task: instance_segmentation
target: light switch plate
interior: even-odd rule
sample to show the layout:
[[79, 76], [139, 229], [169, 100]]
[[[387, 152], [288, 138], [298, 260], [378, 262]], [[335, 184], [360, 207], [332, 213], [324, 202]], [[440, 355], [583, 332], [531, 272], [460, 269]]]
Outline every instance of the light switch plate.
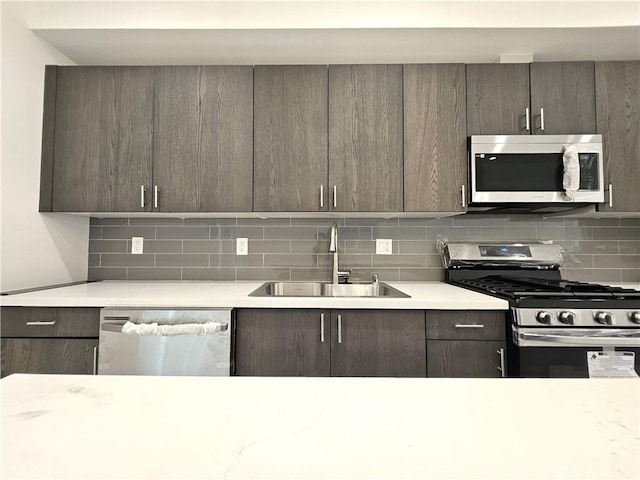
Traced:
[[376, 254], [379, 255], [391, 255], [392, 253], [392, 239], [376, 239]]
[[142, 237], [132, 237], [131, 249], [131, 253], [134, 254], [143, 254], [143, 244], [144, 238]]
[[236, 255], [248, 255], [248, 238], [237, 238], [236, 241]]

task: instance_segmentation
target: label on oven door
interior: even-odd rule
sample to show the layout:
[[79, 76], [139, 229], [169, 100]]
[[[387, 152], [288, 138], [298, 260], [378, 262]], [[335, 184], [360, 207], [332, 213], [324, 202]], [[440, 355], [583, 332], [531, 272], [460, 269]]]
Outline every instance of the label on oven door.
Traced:
[[639, 377], [634, 368], [635, 360], [635, 356], [634, 352], [609, 351], [587, 351], [587, 361], [589, 378], [616, 378]]

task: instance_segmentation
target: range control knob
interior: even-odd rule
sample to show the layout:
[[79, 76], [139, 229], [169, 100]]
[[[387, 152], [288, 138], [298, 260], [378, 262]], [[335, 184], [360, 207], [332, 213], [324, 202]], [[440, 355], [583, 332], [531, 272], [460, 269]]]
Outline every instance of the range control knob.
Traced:
[[575, 321], [575, 313], [573, 312], [568, 311], [564, 311], [559, 314], [558, 318], [561, 323], [569, 325], [573, 325]]
[[603, 312], [597, 312], [595, 316], [595, 321], [601, 324], [608, 325], [612, 325], [613, 323], [614, 318], [612, 314], [610, 312], [606, 312], [602, 311]]
[[536, 314], [536, 320], [540, 323], [550, 325], [553, 318], [553, 314], [549, 312], [545, 311], [541, 311]]
[[640, 324], [640, 311], [636, 311], [634, 312], [630, 312], [629, 316], [629, 320], [634, 323], [639, 324]]

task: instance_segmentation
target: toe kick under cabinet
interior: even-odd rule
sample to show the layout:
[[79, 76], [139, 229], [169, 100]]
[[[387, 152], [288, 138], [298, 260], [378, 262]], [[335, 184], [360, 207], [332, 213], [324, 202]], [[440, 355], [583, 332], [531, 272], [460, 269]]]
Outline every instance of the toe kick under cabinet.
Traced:
[[275, 309], [238, 309], [236, 319], [236, 375], [249, 376], [347, 376], [370, 377], [500, 377], [504, 371], [504, 349], [505, 345], [504, 312], [488, 312], [400, 310]]
[[94, 308], [67, 307], [63, 308], [43, 307], [2, 307], [0, 312], [2, 317], [1, 328], [1, 360], [0, 373], [2, 377], [15, 373], [58, 374], [95, 374], [97, 355], [100, 309]]

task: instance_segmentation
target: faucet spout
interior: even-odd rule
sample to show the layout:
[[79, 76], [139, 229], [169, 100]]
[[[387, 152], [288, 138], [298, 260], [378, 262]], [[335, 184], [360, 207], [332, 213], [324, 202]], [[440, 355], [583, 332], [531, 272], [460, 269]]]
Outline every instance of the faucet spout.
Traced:
[[340, 283], [340, 278], [345, 279], [347, 282], [352, 271], [348, 270], [341, 271], [339, 268], [338, 251], [338, 227], [336, 223], [333, 223], [331, 227], [330, 236], [330, 244], [328, 252], [333, 254], [332, 282], [334, 284]]
[[333, 223], [331, 227], [330, 238], [330, 244], [328, 252], [331, 253], [337, 253], [337, 224]]

